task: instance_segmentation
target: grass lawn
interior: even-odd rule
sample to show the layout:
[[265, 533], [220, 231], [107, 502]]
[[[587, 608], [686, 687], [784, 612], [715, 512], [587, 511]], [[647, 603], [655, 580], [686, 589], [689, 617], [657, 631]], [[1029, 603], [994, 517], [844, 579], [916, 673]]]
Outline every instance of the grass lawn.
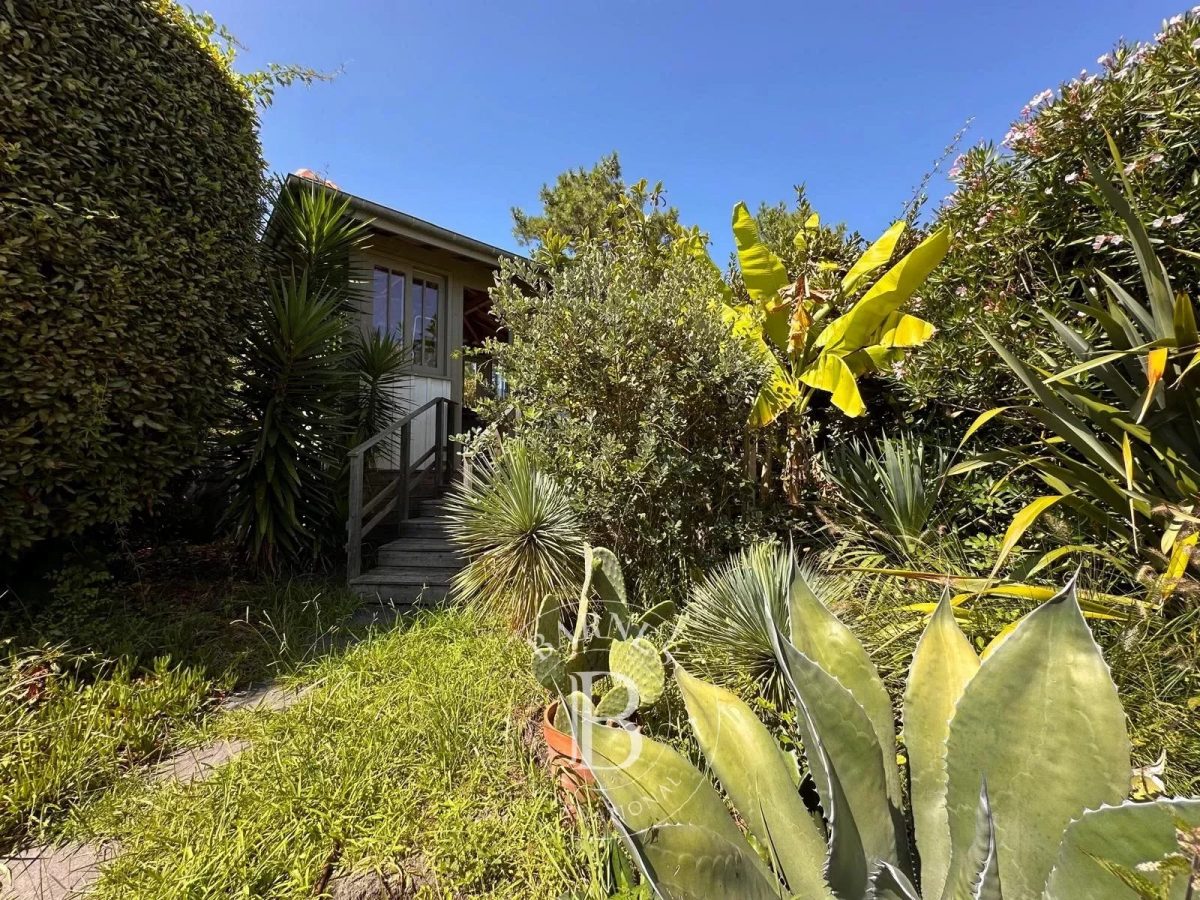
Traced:
[[541, 692], [527, 672], [527, 645], [460, 612], [440, 612], [377, 635], [343, 653], [317, 662], [297, 676], [314, 687], [295, 705], [281, 713], [247, 712], [218, 719], [214, 731], [251, 740], [251, 748], [205, 781], [190, 784], [126, 785], [76, 814], [69, 828], [79, 836], [115, 836], [124, 850], [97, 885], [98, 898], [231, 897], [309, 898], [326, 870], [376, 870], [410, 890], [401, 896], [557, 897], [568, 888], [602, 883], [604, 842], [583, 822], [583, 841], [565, 829], [551, 779], [537, 770], [522, 742], [523, 719], [513, 711], [534, 707]]

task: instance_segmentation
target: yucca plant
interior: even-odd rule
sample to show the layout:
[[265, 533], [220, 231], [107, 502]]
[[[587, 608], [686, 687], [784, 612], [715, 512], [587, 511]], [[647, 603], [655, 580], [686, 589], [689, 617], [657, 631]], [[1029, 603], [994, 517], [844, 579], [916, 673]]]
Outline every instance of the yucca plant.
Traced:
[[828, 605], [838, 597], [839, 582], [819, 574], [807, 561], [798, 564], [794, 550], [777, 544], [764, 542], [743, 550], [705, 576], [694, 587], [671, 642], [671, 651], [684, 665], [716, 683], [731, 688], [746, 688], [747, 682], [765, 696], [778, 701], [786, 698], [786, 687], [776, 659], [773, 640], [774, 622], [789, 622], [789, 595], [793, 589], [809, 589]]
[[865, 443], [855, 440], [825, 453], [825, 470], [839, 490], [836, 504], [858, 533], [901, 561], [914, 561], [920, 558], [934, 539], [939, 521], [937, 511], [949, 463], [949, 454], [940, 447], [927, 445], [915, 436], [904, 434], [895, 437], [883, 436], [875, 443]]
[[[734, 207], [732, 224], [742, 278], [752, 302], [726, 306], [725, 314], [734, 331], [757, 344], [769, 373], [750, 414], [751, 427], [764, 427], [793, 406], [803, 413], [817, 392], [829, 393], [833, 404], [850, 417], [866, 412], [856, 378], [902, 360], [905, 350], [927, 342], [936, 331], [933, 325], [900, 310], [949, 250], [949, 230], [937, 229], [870, 285], [870, 278], [890, 261], [907, 224], [897, 221], [838, 279], [833, 267], [818, 265], [810, 272], [802, 272], [794, 282], [780, 259], [762, 242], [756, 223], [743, 202]], [[804, 246], [820, 221], [814, 214], [794, 238], [798, 246]], [[702, 236], [687, 235], [693, 254], [707, 259]]]
[[529, 631], [535, 626], [541, 609], [548, 601], [570, 602], [578, 595], [583, 576], [581, 561], [585, 545], [582, 525], [565, 491], [553, 478], [537, 469], [524, 443], [509, 440], [494, 457], [479, 457], [477, 475], [468, 483], [461, 484], [451, 493], [447, 505], [450, 538], [464, 551], [468, 562], [454, 578], [453, 591], [458, 599], [500, 617], [516, 631]]
[[[910, 846], [892, 704], [860, 642], [809, 590], [791, 592], [789, 627], [774, 626], [776, 656], [793, 699], [808, 768], [820, 797], [820, 814], [808, 811], [797, 790], [796, 768], [743, 700], [676, 667], [675, 673], [699, 747], [746, 831], [736, 823], [711, 781], [674, 749], [639, 734], [581, 718], [574, 724], [592, 771], [646, 878], [665, 900], [699, 900], [712, 897], [866, 900], [1130, 900], [1128, 889], [1111, 867], [1134, 867], [1178, 851], [1175, 827], [1200, 825], [1200, 799], [1127, 803], [1132, 769], [1124, 712], [1108, 670], [1069, 586], [1037, 609], [979, 658], [959, 628], [948, 598], [942, 600], [917, 645], [903, 699], [904, 752], [909, 777], [908, 808], [917, 846]], [[1185, 897], [1186, 880], [1171, 887], [1171, 898]]]
[[339, 312], [341, 299], [336, 292], [315, 290], [304, 273], [273, 282], [259, 321], [252, 327], [241, 368], [243, 385], [238, 397], [243, 410], [241, 426], [230, 436], [232, 450], [231, 497], [227, 515], [237, 538], [253, 559], [274, 567], [286, 558], [313, 558], [320, 550], [322, 534], [335, 509], [334, 477], [341, 461], [350, 424], [344, 413], [344, 397], [356, 388], [346, 366], [345, 323]]
[[[1200, 480], [1200, 364], [1195, 305], [1184, 293], [1175, 294], [1150, 237], [1130, 203], [1093, 160], [1088, 167], [1099, 196], [1122, 221], [1141, 268], [1142, 300], [1101, 271], [1105, 301], [1097, 291], [1090, 302], [1070, 305], [1083, 322], [1076, 328], [1046, 310], [1042, 314], [1079, 364], [1056, 371], [1018, 358], [992, 337], [987, 340], [1033, 395], [1031, 403], [987, 410], [968, 428], [964, 442], [994, 418], [1036, 427], [1038, 437], [1027, 446], [990, 450], [953, 468], [955, 474], [997, 462], [1034, 472], [1051, 492], [1032, 501], [1014, 520], [1018, 535], [1044, 512], [1059, 503], [1070, 506], [1106, 532], [1122, 538], [1162, 570], [1187, 549], [1180, 539], [1195, 540]], [[1178, 560], [1182, 576], [1188, 569], [1187, 555]], [[1144, 530], [1154, 534], [1150, 542], [1142, 537]]]

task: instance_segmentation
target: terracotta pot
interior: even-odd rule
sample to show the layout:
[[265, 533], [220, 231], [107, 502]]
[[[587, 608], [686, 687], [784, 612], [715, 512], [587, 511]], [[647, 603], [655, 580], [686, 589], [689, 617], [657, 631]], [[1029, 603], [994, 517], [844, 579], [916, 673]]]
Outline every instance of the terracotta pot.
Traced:
[[579, 747], [571, 735], [561, 732], [552, 725], [554, 716], [560, 701], [554, 701], [546, 707], [542, 719], [542, 733], [548, 749], [548, 761], [553, 770], [558, 773], [559, 785], [567, 795], [573, 798], [579, 798], [590, 791], [591, 786], [595, 784], [595, 778], [583, 758]]

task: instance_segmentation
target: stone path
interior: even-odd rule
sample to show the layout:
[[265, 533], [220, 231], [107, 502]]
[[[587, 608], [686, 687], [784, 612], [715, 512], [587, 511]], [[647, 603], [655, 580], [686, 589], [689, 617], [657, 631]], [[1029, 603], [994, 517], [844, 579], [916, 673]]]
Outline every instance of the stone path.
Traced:
[[[100, 867], [118, 854], [120, 848], [114, 841], [96, 845], [73, 843], [56, 846], [46, 845], [36, 846], [11, 857], [0, 857], [0, 900], [71, 900], [83, 897], [100, 874]], [[147, 777], [153, 782], [177, 781], [187, 783], [204, 779], [216, 769], [249, 747], [251, 742], [240, 740], [223, 740], [214, 744], [180, 751], [164, 760], [150, 770]], [[220, 711], [250, 710], [283, 711], [303, 697], [308, 691], [307, 687], [297, 690], [271, 683], [264, 683], [227, 697], [219, 706]], [[372, 624], [383, 627], [395, 622], [402, 613], [395, 608], [367, 605], [354, 614], [349, 623], [355, 627]], [[353, 635], [334, 641], [335, 646], [344, 647], [358, 640]]]

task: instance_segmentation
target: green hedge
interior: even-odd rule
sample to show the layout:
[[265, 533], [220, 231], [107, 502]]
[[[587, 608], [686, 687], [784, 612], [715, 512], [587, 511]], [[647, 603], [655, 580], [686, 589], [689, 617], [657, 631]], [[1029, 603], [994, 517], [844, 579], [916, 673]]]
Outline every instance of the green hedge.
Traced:
[[219, 419], [230, 384], [230, 360], [255, 297], [257, 229], [261, 220], [263, 166], [254, 109], [247, 94], [174, 5], [164, 0], [10, 0], [0, 11], [0, 361], [0, 556], [12, 556], [41, 540], [126, 521], [135, 510], [150, 508], [168, 480], [195, 462], [208, 429]]

